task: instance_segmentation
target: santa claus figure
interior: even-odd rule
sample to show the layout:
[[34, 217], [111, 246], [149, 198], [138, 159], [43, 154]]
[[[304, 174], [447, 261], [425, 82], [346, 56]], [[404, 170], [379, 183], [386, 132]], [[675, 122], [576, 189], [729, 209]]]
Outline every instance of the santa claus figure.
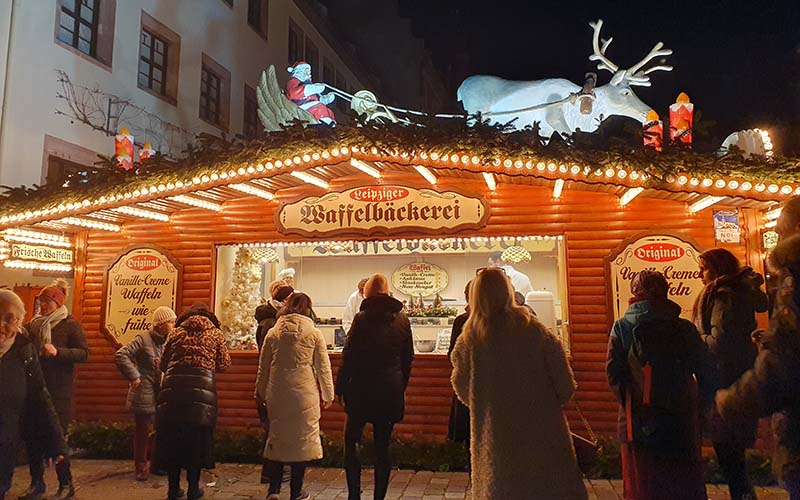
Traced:
[[307, 63], [303, 61], [299, 61], [287, 70], [292, 74], [286, 86], [287, 97], [294, 103], [311, 114], [320, 122], [334, 127], [336, 123], [334, 113], [326, 106], [334, 101], [335, 95], [333, 94], [321, 95], [325, 88], [324, 84], [311, 82], [311, 66]]

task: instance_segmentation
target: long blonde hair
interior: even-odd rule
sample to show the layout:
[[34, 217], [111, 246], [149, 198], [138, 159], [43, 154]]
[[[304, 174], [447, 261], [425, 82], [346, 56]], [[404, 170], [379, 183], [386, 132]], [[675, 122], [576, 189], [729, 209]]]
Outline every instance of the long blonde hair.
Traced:
[[469, 299], [470, 315], [464, 327], [464, 334], [475, 338], [484, 340], [496, 332], [507, 332], [517, 330], [520, 326], [529, 323], [530, 315], [525, 307], [517, 306], [514, 301], [514, 292], [510, 281], [501, 268], [488, 268], [479, 273], [472, 281], [469, 293]]

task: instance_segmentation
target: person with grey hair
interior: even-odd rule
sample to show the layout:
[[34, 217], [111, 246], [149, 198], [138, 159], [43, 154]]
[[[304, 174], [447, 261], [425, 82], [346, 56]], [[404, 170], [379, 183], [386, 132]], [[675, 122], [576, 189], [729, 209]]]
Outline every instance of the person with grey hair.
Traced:
[[[4, 500], [11, 486], [17, 454], [22, 442], [36, 442], [39, 449], [43, 450], [45, 457], [54, 459], [57, 463], [63, 460], [67, 450], [60, 423], [45, 383], [35, 346], [24, 334], [22, 323], [25, 316], [25, 309], [22, 301], [12, 290], [2, 289], [0, 296], [0, 500]], [[42, 498], [44, 490], [37, 497]]]
[[706, 500], [706, 494], [701, 453], [700, 415], [711, 403], [715, 386], [714, 360], [693, 323], [680, 317], [681, 307], [668, 298], [669, 284], [660, 272], [645, 270], [636, 274], [631, 283], [632, 297], [627, 311], [612, 327], [608, 347], [606, 370], [608, 382], [619, 402], [618, 433], [621, 444], [624, 497], [637, 499], [678, 498], [689, 500]]

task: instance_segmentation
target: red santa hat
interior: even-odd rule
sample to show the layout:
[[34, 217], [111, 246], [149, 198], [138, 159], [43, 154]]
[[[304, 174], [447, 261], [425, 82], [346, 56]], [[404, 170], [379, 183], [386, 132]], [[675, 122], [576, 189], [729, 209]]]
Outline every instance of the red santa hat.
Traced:
[[310, 64], [304, 61], [296, 61], [291, 67], [287, 68], [289, 73], [294, 74], [297, 72], [307, 68], [307, 69], [311, 70], [311, 68]]

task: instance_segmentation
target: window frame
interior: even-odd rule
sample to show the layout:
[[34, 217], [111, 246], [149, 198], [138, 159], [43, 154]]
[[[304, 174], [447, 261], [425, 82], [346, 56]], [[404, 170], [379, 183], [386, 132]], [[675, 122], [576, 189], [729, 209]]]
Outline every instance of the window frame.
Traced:
[[[167, 70], [169, 65], [170, 47], [169, 41], [163, 38], [145, 27], [142, 27], [140, 34], [140, 42], [139, 65], [137, 69], [137, 82], [140, 88], [144, 88], [162, 96], [166, 96], [168, 76]], [[163, 46], [162, 63], [158, 64], [155, 60], [158, 41]], [[152, 39], [149, 48], [144, 44], [143, 37], [146, 34]], [[155, 70], [161, 70], [161, 80], [157, 82], [154, 76]], [[142, 61], [147, 64], [148, 70], [146, 75], [142, 73], [141, 68]], [[144, 75], [147, 80], [146, 84], [142, 84], [138, 77]], [[142, 53], [142, 48], [149, 49], [149, 54], [146, 54], [147, 58]], [[160, 91], [153, 87], [156, 82], [160, 85]]]
[[[173, 106], [177, 106], [180, 72], [181, 36], [143, 10], [141, 14], [139, 54], [137, 60], [137, 86], [140, 90], [166, 101]], [[163, 93], [141, 84], [139, 80], [139, 66], [142, 60], [141, 51], [141, 35], [145, 30], [152, 36], [159, 38], [164, 42], [167, 48], [162, 75], [164, 89]]]
[[[297, 23], [290, 17], [289, 19], [288, 38], [288, 48], [287, 52], [289, 65], [293, 65], [295, 62], [303, 60], [305, 52], [304, 47], [304, 41], [305, 37], [304, 33]], [[293, 40], [296, 44], [293, 52]]]
[[[247, 140], [257, 139], [263, 135], [263, 127], [258, 116], [258, 102], [256, 89], [244, 83], [243, 110], [243, 117], [242, 134]], [[252, 112], [250, 110], [252, 105]]]
[[[82, 0], [73, 0], [74, 11], [72, 11], [64, 5], [63, 0], [60, 4], [60, 10], [59, 29], [57, 37], [61, 42], [90, 57], [96, 58], [100, 17], [100, 0], [92, 0], [94, 3], [92, 7], [92, 19], [87, 22], [82, 15], [82, 10], [89, 7], [84, 6]], [[68, 41], [61, 38], [62, 28], [66, 29], [61, 22], [65, 15], [72, 20], [72, 40]], [[80, 41], [85, 39], [81, 38], [81, 26], [86, 26], [90, 29], [89, 52], [84, 51], [80, 47]]]
[[[229, 128], [230, 112], [230, 85], [231, 79], [230, 72], [205, 53], [203, 52], [200, 71], [200, 89], [198, 103], [198, 115], [201, 120], [223, 131], [227, 132]], [[204, 76], [206, 73], [217, 81], [216, 121], [209, 113], [208, 107], [208, 90], [204, 92]], [[208, 89], [208, 81], [206, 82], [206, 88]]]
[[[266, 40], [268, 38], [269, 2], [268, 0], [248, 0], [247, 7], [247, 23], [249, 27], [255, 31], [258, 35]], [[256, 4], [258, 4], [258, 26], [253, 23], [255, 18], [250, 9]]]
[[[319, 65], [320, 57], [320, 53], [319, 49], [316, 45], [311, 38], [306, 35], [305, 37], [304, 50], [304, 60], [311, 65], [312, 70], [312, 74], [315, 72], [320, 72], [321, 69]], [[314, 54], [310, 54], [311, 51]]]
[[[116, 0], [95, 0], [95, 4], [93, 20], [94, 29], [92, 46], [88, 54], [80, 49], [75, 45], [60, 38], [62, 17], [67, 16], [73, 23], [73, 28], [78, 25], [78, 33], [73, 32], [73, 43], [79, 37], [80, 19], [75, 17], [64, 4], [64, 0], [56, 0], [56, 7], [54, 31], [54, 43], [78, 56], [99, 66], [108, 71], [112, 71], [116, 5]], [[79, 15], [80, 8], [74, 11]]]

